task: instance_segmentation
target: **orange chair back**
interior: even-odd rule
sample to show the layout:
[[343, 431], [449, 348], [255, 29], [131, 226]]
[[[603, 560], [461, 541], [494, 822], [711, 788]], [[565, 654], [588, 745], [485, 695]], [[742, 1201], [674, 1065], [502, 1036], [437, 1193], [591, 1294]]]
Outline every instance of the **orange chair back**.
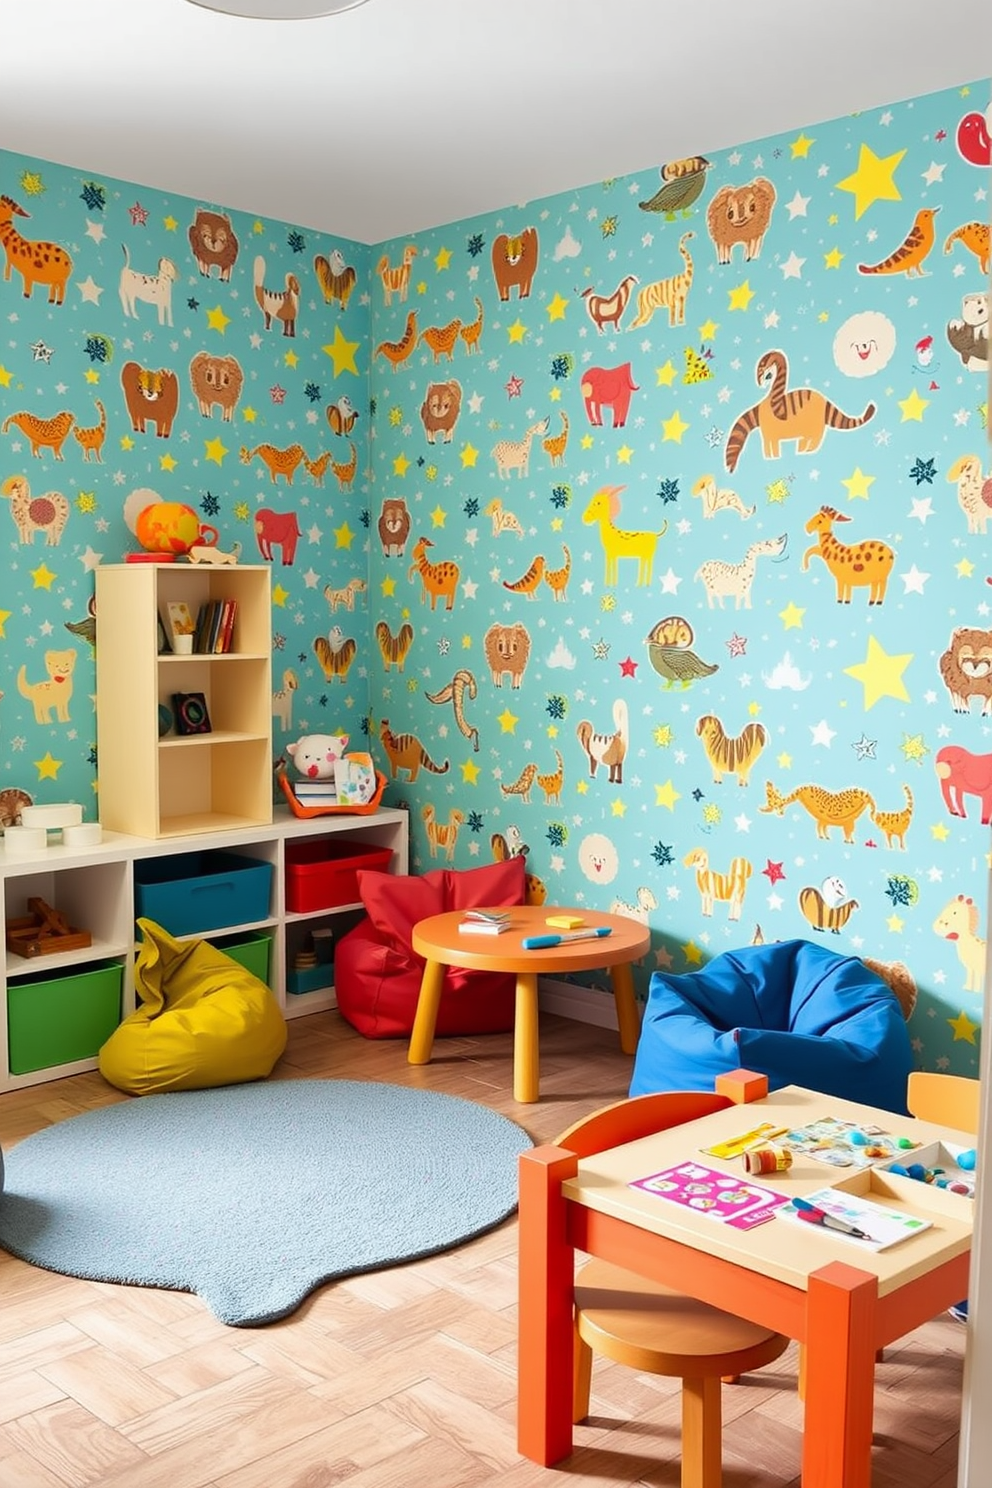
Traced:
[[567, 1128], [556, 1140], [554, 1145], [569, 1150], [582, 1158], [722, 1110], [733, 1104], [727, 1097], [710, 1092], [678, 1091], [647, 1094], [619, 1101], [594, 1111]]
[[907, 1104], [912, 1116], [970, 1134], [977, 1134], [979, 1127], [980, 1081], [966, 1077], [918, 1071], [909, 1074], [907, 1090]]

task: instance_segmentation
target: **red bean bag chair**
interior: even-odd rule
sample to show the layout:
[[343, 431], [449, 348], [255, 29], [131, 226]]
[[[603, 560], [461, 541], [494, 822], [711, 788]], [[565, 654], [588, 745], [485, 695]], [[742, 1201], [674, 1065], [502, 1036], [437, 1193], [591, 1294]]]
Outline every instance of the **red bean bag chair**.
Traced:
[[[400, 876], [369, 870], [358, 870], [359, 893], [368, 916], [338, 941], [335, 952], [335, 988], [339, 1010], [356, 1029], [368, 1038], [405, 1037], [412, 1031], [425, 961], [412, 948], [413, 925], [426, 917], [451, 910], [522, 905], [525, 901], [525, 858], [521, 856], [469, 870], [434, 870], [422, 876]], [[436, 1036], [508, 1031], [514, 1027], [515, 975], [450, 967], [446, 968], [436, 1028]]]

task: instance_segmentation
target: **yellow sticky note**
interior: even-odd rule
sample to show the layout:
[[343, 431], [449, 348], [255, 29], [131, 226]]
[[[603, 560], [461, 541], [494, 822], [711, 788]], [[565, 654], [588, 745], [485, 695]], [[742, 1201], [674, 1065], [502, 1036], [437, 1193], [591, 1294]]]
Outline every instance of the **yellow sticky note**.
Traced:
[[583, 926], [585, 922], [582, 917], [562, 914], [550, 916], [546, 918], [546, 925], [553, 927], [568, 930], [575, 929]]

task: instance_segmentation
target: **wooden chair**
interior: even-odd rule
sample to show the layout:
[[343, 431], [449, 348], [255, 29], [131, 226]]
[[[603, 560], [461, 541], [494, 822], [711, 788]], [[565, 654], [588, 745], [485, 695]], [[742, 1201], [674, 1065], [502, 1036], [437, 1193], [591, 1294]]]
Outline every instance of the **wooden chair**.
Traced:
[[[643, 1372], [682, 1378], [682, 1488], [718, 1488], [722, 1481], [721, 1380], [731, 1381], [778, 1358], [789, 1344], [787, 1338], [599, 1259], [588, 1262], [578, 1273], [574, 1293], [575, 1341], [574, 1350], [573, 1419], [578, 1423], [588, 1416], [593, 1354], [599, 1354]], [[555, 1144], [584, 1157], [728, 1107], [728, 1097], [706, 1093], [670, 1092], [640, 1096], [598, 1110], [561, 1133]]]
[[907, 1104], [912, 1116], [973, 1135], [979, 1131], [980, 1084], [978, 1080], [960, 1076], [918, 1071], [909, 1074], [907, 1092]]

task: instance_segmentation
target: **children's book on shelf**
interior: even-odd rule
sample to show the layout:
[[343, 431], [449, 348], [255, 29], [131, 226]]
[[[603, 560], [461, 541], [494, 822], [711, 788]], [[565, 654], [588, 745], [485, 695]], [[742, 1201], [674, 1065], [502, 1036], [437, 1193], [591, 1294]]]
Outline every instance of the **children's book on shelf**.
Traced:
[[790, 1203], [787, 1196], [744, 1179], [715, 1170], [694, 1161], [687, 1161], [646, 1177], [632, 1181], [629, 1185], [728, 1225], [734, 1229], [748, 1230], [773, 1218], [777, 1210]]
[[884, 1250], [931, 1227], [931, 1221], [910, 1212], [889, 1208], [872, 1200], [849, 1194], [842, 1189], [826, 1187], [789, 1202], [780, 1212], [782, 1217], [809, 1228], [821, 1228], [828, 1234], [865, 1249], [876, 1252]]

